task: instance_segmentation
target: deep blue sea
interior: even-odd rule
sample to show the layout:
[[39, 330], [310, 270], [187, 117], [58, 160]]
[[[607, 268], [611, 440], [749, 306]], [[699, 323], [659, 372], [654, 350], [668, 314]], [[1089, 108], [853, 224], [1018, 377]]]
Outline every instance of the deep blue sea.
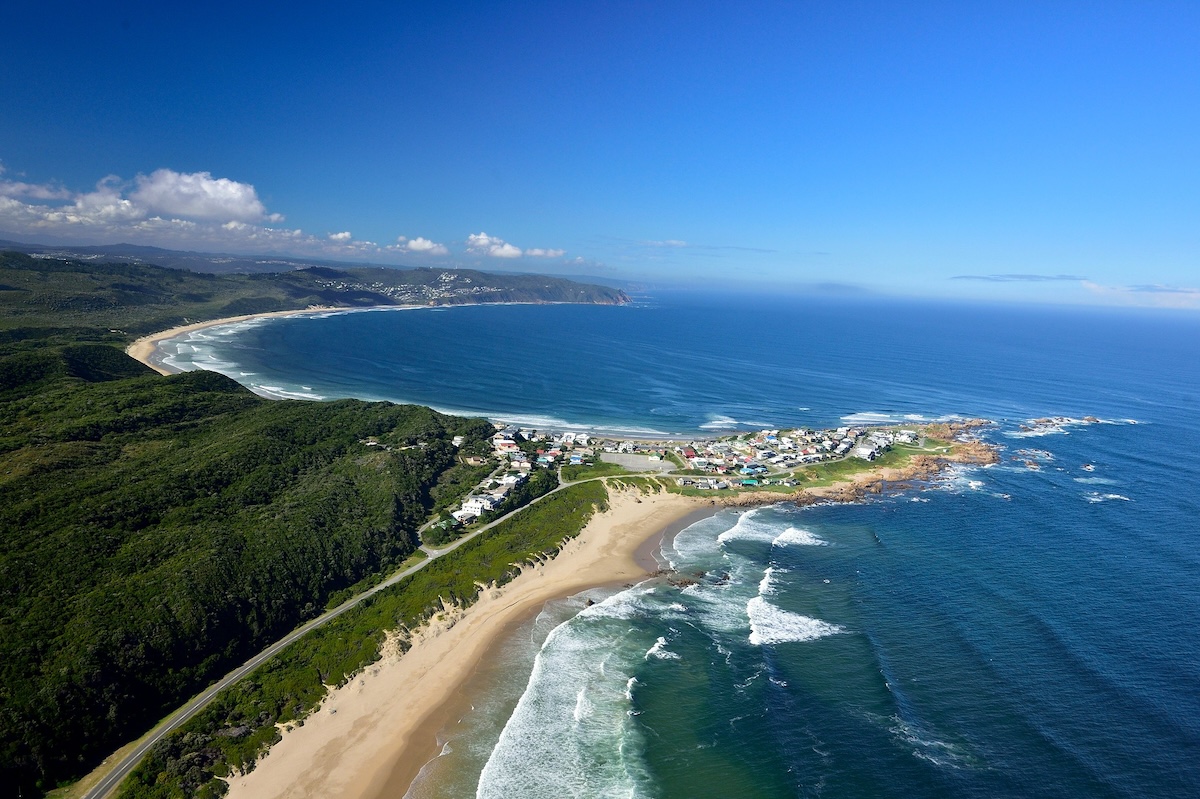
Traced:
[[[444, 733], [445, 748], [410, 791], [410, 796], [551, 797], [1198, 797], [1200, 789], [1200, 316], [1193, 314], [941, 304], [894, 300], [680, 294], [643, 297], [633, 306], [505, 306], [355, 313], [274, 320], [206, 331], [172, 343], [171, 363], [216, 368], [272, 396], [390, 398], [543, 426], [693, 436], [760, 427], [833, 426], [848, 422], [984, 416], [998, 423], [983, 435], [1003, 449], [1001, 465], [954, 470], [928, 487], [852, 505], [725, 510], [682, 531], [661, 556], [682, 573], [705, 573], [695, 585], [679, 589], [659, 579], [550, 604], [499, 652], [474, 710]], [[1028, 432], [1020, 425], [1046, 415], [1077, 420]]]

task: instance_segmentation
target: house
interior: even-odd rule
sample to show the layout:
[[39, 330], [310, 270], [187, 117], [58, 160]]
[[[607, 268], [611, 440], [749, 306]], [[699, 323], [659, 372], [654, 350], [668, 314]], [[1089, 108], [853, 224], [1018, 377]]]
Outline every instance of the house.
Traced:
[[501, 500], [493, 496], [483, 495], [474, 495], [467, 498], [462, 505], [462, 510], [471, 512], [477, 516], [481, 515], [492, 510], [500, 504]]
[[878, 455], [878, 448], [872, 444], [866, 444], [855, 447], [852, 454], [856, 457], [869, 461], [873, 461]]

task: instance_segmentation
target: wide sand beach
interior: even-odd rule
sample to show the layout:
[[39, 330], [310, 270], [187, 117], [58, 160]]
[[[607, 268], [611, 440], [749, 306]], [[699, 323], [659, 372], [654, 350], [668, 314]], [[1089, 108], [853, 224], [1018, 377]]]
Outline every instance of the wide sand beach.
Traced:
[[276, 797], [371, 799], [384, 795], [400, 797], [424, 764], [438, 753], [436, 734], [445, 724], [462, 689], [492, 647], [515, 624], [552, 599], [568, 597], [590, 587], [634, 582], [646, 576], [654, 566], [644, 558], [649, 550], [657, 547], [665, 532], [677, 530], [682, 523], [718, 510], [710, 501], [667, 493], [644, 495], [631, 491], [612, 491], [608, 510], [593, 517], [578, 537], [569, 542], [557, 557], [528, 569], [505, 587], [485, 589], [477, 603], [466, 609], [448, 608], [415, 634], [406, 654], [394, 649], [346, 685], [330, 692], [323, 705], [300, 726], [284, 733], [283, 738], [250, 774], [230, 779], [229, 799], [269, 799]]
[[159, 346], [162, 342], [190, 333], [214, 327], [257, 319], [300, 316], [315, 314], [345, 313], [375, 310], [406, 310], [426, 306], [412, 305], [399, 305], [395, 306], [374, 306], [358, 308], [330, 307], [321, 307], [315, 306], [305, 309], [258, 313], [223, 318], [187, 324], [161, 331], [139, 338], [126, 348], [126, 354], [165, 375], [179, 372], [163, 362]]

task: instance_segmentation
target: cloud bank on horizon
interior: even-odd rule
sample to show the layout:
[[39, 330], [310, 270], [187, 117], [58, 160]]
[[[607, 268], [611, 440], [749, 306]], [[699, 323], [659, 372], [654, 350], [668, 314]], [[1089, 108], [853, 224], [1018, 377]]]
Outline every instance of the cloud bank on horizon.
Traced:
[[351, 231], [338, 231], [321, 236], [282, 225], [285, 215], [268, 211], [253, 185], [206, 172], [182, 173], [163, 167], [128, 181], [112, 174], [103, 178], [90, 190], [77, 192], [53, 183], [38, 184], [7, 179], [5, 166], [0, 163], [0, 231], [30, 239], [30, 243], [63, 244], [130, 243], [241, 254], [279, 254], [314, 257], [396, 260], [395, 256], [416, 256], [427, 259], [481, 260], [565, 259], [567, 252], [560, 248], [522, 248], [483, 232], [468, 235], [456, 249], [422, 236], [398, 235], [394, 243], [382, 245], [366, 240], [355, 239]]
[[[501, 262], [555, 261], [561, 266], [584, 265], [601, 272], [607, 266], [578, 256], [568, 260], [562, 248], [522, 248], [486, 232], [470, 233], [455, 249], [425, 237], [399, 235], [391, 245], [356, 239], [350, 231], [340, 231], [321, 236], [281, 225], [285, 216], [267, 210], [253, 185], [226, 178], [214, 178], [210, 172], [181, 173], [164, 167], [126, 182], [114, 174], [99, 180], [91, 191], [73, 192], [55, 183], [38, 184], [7, 179], [5, 166], [0, 162], [0, 231], [30, 237], [30, 243], [60, 244], [129, 243], [250, 255], [271, 254], [396, 262], [406, 256], [443, 266], [477, 265], [489, 258]], [[1102, 303], [1184, 309], [1200, 307], [1200, 288], [1159, 284], [1107, 285], [1084, 276], [1065, 274], [1002, 273], [953, 275], [948, 280], [992, 284], [1032, 284], [1065, 283], [1077, 285]], [[626, 247], [663, 251], [771, 253], [769, 249], [729, 245], [697, 244], [678, 239], [626, 242]]]

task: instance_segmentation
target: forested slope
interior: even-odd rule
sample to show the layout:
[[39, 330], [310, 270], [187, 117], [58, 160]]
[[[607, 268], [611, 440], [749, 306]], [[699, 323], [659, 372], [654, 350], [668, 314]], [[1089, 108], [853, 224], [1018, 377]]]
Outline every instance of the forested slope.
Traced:
[[620, 290], [545, 276], [486, 273], [472, 270], [315, 267], [274, 273], [219, 275], [166, 268], [142, 263], [115, 263], [38, 258], [14, 252], [0, 252], [0, 329], [28, 327], [99, 328], [137, 336], [185, 323], [242, 315], [320, 306], [345, 308], [412, 304], [429, 305], [511, 302], [560, 302], [613, 304], [629, 301]]
[[[0, 786], [30, 797], [83, 774], [209, 683], [364, 581], [377, 579], [413, 551], [417, 526], [479, 478], [450, 443], [455, 434], [466, 436], [465, 451], [484, 451], [492, 428], [485, 420], [448, 417], [422, 407], [348, 401], [324, 403], [265, 401], [222, 375], [201, 372], [161, 377], [122, 352], [135, 337], [188, 321], [319, 305], [341, 307], [507, 301], [620, 303], [628, 300], [617, 290], [531, 275], [495, 275], [473, 271], [309, 268], [271, 274], [213, 275], [136, 263], [81, 261], [1, 252], [0, 257]], [[339, 672], [376, 655], [371, 638], [322, 644]], [[288, 707], [307, 708], [326, 677], [293, 664], [286, 681], [307, 686]], [[565, 533], [537, 528], [534, 551]], [[416, 614], [429, 612], [431, 597], [412, 597]], [[270, 725], [270, 716], [249, 723]]]
[[0, 341], [0, 477], [0, 758], [4, 784], [52, 787], [58, 780], [76, 777], [220, 674], [320, 610], [332, 594], [404, 559], [415, 547], [414, 532], [460, 465], [449, 439], [458, 434], [480, 442], [492, 431], [486, 421], [448, 417], [422, 407], [348, 401], [326, 403], [266, 401], [218, 374], [198, 372], [160, 378], [109, 345], [77, 343], [70, 335]]

